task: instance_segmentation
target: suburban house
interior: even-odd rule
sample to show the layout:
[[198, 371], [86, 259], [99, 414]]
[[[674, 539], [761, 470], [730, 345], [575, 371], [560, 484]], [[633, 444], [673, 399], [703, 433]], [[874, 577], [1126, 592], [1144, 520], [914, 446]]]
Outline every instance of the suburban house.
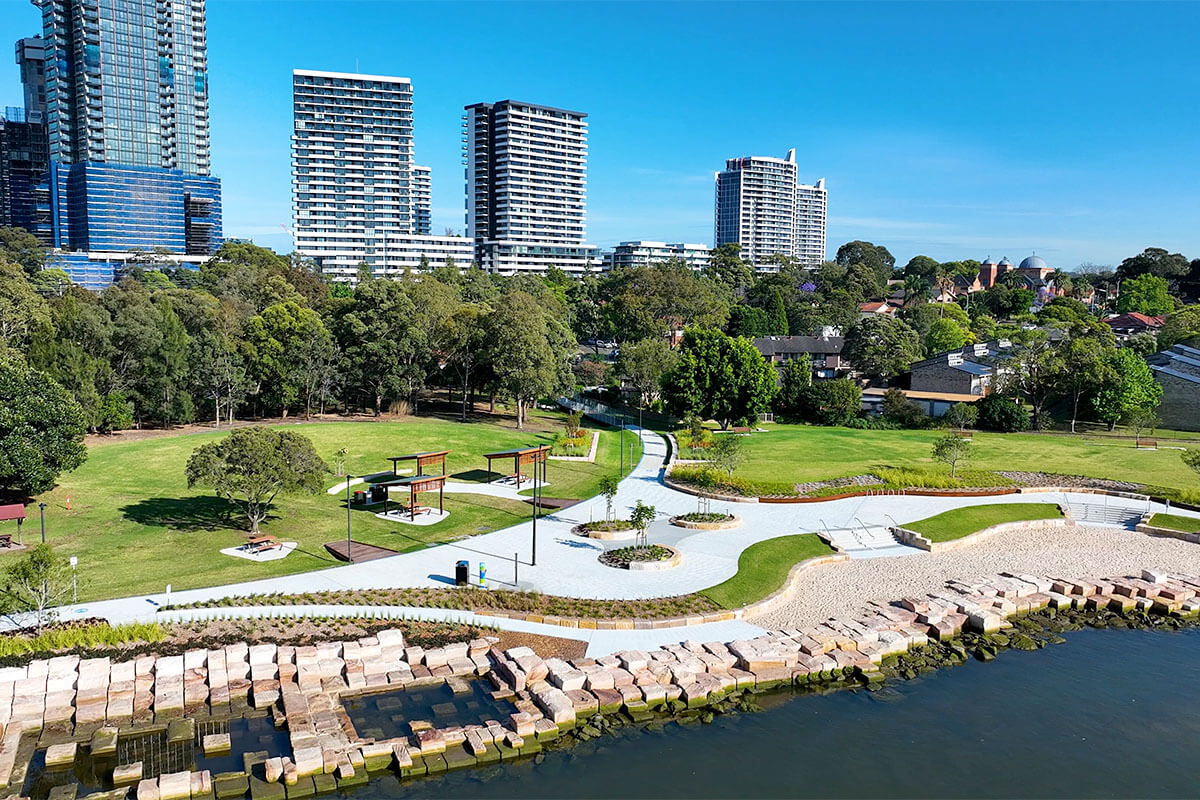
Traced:
[[1200, 430], [1200, 416], [1197, 412], [1200, 407], [1200, 350], [1178, 343], [1168, 350], [1154, 354], [1148, 360], [1157, 382], [1163, 387], [1163, 394], [1157, 412], [1163, 428], [1195, 431]]
[[910, 390], [920, 392], [949, 394], [979, 398], [991, 391], [993, 380], [997, 373], [1003, 371], [1002, 362], [1010, 357], [1011, 343], [1005, 340], [968, 345], [960, 349], [937, 354], [911, 365], [908, 384]]
[[850, 365], [841, 358], [845, 338], [837, 328], [825, 328], [820, 336], [775, 336], [754, 338], [753, 343], [765, 359], [781, 370], [787, 362], [802, 358], [806, 353], [811, 359], [814, 378], [828, 379], [843, 376], [850, 371]]
[[897, 308], [885, 301], [872, 301], [859, 304], [860, 319], [866, 319], [874, 315], [895, 316]]
[[1126, 340], [1130, 337], [1142, 333], [1148, 333], [1157, 334], [1165, 322], [1162, 316], [1151, 316], [1135, 312], [1128, 312], [1107, 318], [1103, 321], [1111, 327], [1117, 338], [1122, 341]]
[[[947, 392], [930, 392], [907, 389], [899, 389], [910, 402], [915, 403], [927, 416], [941, 417], [954, 405], [960, 402], [971, 403], [981, 399], [976, 395], [951, 393]], [[862, 407], [864, 411], [878, 414], [882, 412], [883, 397], [887, 389], [879, 387], [869, 387], [863, 390], [862, 399]]]

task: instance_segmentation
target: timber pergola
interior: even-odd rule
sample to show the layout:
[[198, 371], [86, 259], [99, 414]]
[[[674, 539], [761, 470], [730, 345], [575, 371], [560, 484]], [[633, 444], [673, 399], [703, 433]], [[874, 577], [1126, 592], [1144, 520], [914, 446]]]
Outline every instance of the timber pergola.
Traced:
[[438, 475], [395, 477], [390, 479], [378, 480], [370, 482], [371, 487], [381, 486], [385, 489], [384, 510], [384, 515], [388, 515], [388, 504], [391, 489], [408, 487], [409, 492], [409, 500], [408, 509], [410, 520], [415, 520], [416, 512], [430, 510], [417, 505], [418, 495], [422, 493], [437, 490], [439, 495], [439, 514], [444, 513], [444, 487], [447, 475]]
[[[20, 539], [21, 528], [26, 516], [25, 506], [21, 504], [0, 505], [0, 521], [6, 521], [15, 520], [17, 524], [18, 541]], [[8, 547], [11, 546], [11, 535], [0, 536], [0, 546]]]
[[451, 451], [443, 450], [408, 454], [396, 457], [386, 458], [393, 463], [393, 474], [398, 476], [398, 467], [400, 461], [416, 461], [416, 476], [424, 476], [424, 467], [441, 464], [441, 475], [446, 475], [446, 457]]
[[488, 462], [489, 484], [493, 481], [491, 477], [493, 460], [513, 460], [513, 472], [502, 477], [515, 478], [518, 489], [524, 479], [521, 468], [532, 463], [536, 475], [540, 463], [542, 484], [546, 482], [546, 471], [551, 445], [539, 445], [529, 447], [507, 450], [484, 454]]

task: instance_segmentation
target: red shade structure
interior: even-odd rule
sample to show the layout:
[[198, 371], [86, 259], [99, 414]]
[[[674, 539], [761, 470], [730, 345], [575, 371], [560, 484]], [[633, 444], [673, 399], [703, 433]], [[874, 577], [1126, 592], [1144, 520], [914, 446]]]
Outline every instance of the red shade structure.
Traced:
[[[25, 506], [21, 504], [12, 504], [0, 506], [0, 522], [16, 520], [17, 525], [18, 538], [21, 531], [21, 527], [26, 516]], [[11, 534], [2, 534], [0, 537], [0, 547], [7, 547], [11, 546]]]
[[408, 488], [410, 501], [408, 505], [410, 520], [415, 520], [415, 516], [418, 510], [425, 511], [417, 503], [418, 495], [422, 493], [437, 490], [439, 495], [439, 514], [444, 513], [444, 487], [447, 475], [436, 475], [402, 477], [370, 482], [371, 487], [381, 487], [385, 490], [384, 509], [384, 514], [387, 515], [387, 504], [390, 497], [390, 491], [394, 488]]
[[[493, 461], [512, 459], [513, 463], [513, 472], [502, 477], [515, 478], [518, 489], [525, 478], [521, 471], [521, 467], [533, 464], [536, 471], [540, 465], [541, 473], [540, 477], [542, 482], [546, 483], [546, 468], [551, 447], [550, 445], [539, 445], [530, 447], [520, 448], [484, 454], [488, 462], [488, 471], [490, 476]], [[493, 480], [489, 478], [489, 484]]]
[[393, 474], [398, 476], [398, 467], [400, 461], [416, 461], [416, 476], [423, 476], [425, 466], [441, 465], [441, 475], [446, 475], [446, 457], [450, 450], [432, 451], [408, 454], [396, 457], [390, 457], [386, 459], [393, 463]]

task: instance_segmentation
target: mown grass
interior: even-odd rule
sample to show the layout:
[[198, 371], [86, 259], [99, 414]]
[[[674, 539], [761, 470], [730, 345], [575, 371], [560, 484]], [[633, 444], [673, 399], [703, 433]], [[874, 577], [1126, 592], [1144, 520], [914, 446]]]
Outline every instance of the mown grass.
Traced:
[[763, 599], [781, 587], [790, 569], [799, 562], [835, 552], [814, 533], [808, 533], [774, 538], [749, 546], [739, 557], [737, 573], [725, 582], [701, 591], [700, 595], [708, 598], [723, 608], [737, 608]]
[[[57, 488], [36, 499], [46, 502], [47, 539], [62, 556], [77, 555], [80, 601], [163, 591], [168, 583], [179, 589], [225, 584], [331, 567], [340, 564], [324, 550], [323, 543], [345, 539], [347, 520], [343, 495], [319, 494], [279, 497], [262, 532], [299, 545], [285, 560], [257, 563], [220, 554], [221, 549], [241, 545], [247, 537], [238, 510], [206, 490], [187, 488], [183, 467], [194, 448], [229, 434], [215, 431], [91, 444], [88, 459], [77, 471], [63, 475]], [[532, 414], [528, 430], [518, 432], [506, 418], [464, 423], [433, 417], [412, 417], [383, 422], [363, 421], [288, 424], [283, 426], [312, 438], [319, 454], [332, 466], [338, 448], [348, 448], [345, 469], [353, 476], [389, 470], [386, 456], [448, 448], [447, 470], [458, 480], [487, 480], [485, 452], [550, 442], [562, 428], [563, 414], [539, 411]], [[446, 493], [444, 502], [450, 518], [429, 527], [411, 526], [377, 519], [372, 510], [351, 513], [353, 539], [403, 552], [513, 525], [532, 516], [531, 504], [479, 495]], [[618, 472], [620, 436], [610, 434], [601, 438], [595, 463], [550, 461], [545, 497], [582, 499], [596, 494], [601, 477]], [[633, 459], [640, 457], [640, 439], [626, 435], [625, 446], [633, 445]], [[24, 526], [26, 542], [38, 535], [35, 525]], [[0, 569], [19, 555], [0, 555]], [[330, 474], [326, 488], [341, 480]]]
[[998, 504], [971, 506], [952, 510], [902, 526], [924, 536], [934, 542], [944, 542], [960, 538], [1000, 523], [1058, 518], [1062, 516], [1061, 510], [1055, 504], [1035, 503], [1002, 503]]
[[1149, 520], [1150, 525], [1156, 527], [1186, 532], [1200, 532], [1200, 518], [1164, 513], [1156, 513]]
[[[733, 476], [753, 483], [808, 482], [878, 472], [879, 468], [915, 469], [926, 475], [937, 474], [949, 480], [949, 469], [931, 459], [932, 443], [945, 432], [937, 430], [866, 430], [798, 425], [770, 424], [766, 433], [755, 433], [742, 439], [747, 458]], [[980, 432], [973, 435], [973, 457], [966, 466], [971, 472], [966, 481], [974, 482], [979, 473], [1004, 470], [1053, 473], [1157, 485], [1179, 489], [1200, 489], [1200, 476], [1183, 466], [1178, 449], [1135, 449], [1132, 442], [1103, 437], [987, 433]]]

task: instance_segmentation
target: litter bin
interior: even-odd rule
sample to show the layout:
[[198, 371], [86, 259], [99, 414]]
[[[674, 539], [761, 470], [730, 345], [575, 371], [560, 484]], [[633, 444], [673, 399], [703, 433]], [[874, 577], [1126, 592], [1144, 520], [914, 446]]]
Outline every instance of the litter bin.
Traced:
[[371, 501], [373, 504], [378, 503], [382, 503], [387, 498], [388, 492], [387, 487], [382, 485], [373, 485], [370, 490]]
[[366, 492], [361, 490], [357, 490], [353, 492], [353, 497], [352, 504], [357, 505], [361, 505], [365, 504], [366, 500]]
[[456, 561], [455, 580], [456, 586], [464, 586], [468, 585], [469, 577], [469, 570], [470, 566], [468, 561], [464, 560]]

